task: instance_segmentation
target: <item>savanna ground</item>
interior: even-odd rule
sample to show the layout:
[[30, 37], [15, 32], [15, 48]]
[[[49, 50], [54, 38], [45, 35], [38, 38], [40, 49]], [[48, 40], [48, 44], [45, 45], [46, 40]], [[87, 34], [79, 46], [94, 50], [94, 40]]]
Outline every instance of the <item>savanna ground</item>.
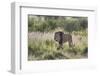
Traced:
[[[29, 61], [36, 60], [47, 60], [64, 59], [74, 59], [87, 58], [88, 56], [88, 31], [87, 33], [88, 29], [88, 22], [87, 17], [72, 17], [56, 16], [39, 16], [29, 15], [28, 18], [28, 59]], [[58, 45], [59, 47], [58, 41], [57, 43], [54, 39], [54, 36], [55, 32], [59, 32], [57, 31], [61, 31], [67, 34], [67, 33], [72, 35], [73, 45], [74, 46], [70, 47], [68, 46], [68, 42], [64, 43], [63, 45], [63, 49], [57, 49]]]

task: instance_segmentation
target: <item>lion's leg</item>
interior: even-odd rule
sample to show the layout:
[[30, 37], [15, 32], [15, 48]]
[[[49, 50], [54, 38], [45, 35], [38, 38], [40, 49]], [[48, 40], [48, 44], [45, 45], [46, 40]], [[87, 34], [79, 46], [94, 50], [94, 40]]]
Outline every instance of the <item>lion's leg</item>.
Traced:
[[63, 43], [60, 43], [59, 41], [59, 47], [56, 49], [60, 50], [58, 49], [63, 49]]
[[72, 47], [73, 46], [73, 42], [71, 38], [68, 42], [69, 43], [69, 47]]

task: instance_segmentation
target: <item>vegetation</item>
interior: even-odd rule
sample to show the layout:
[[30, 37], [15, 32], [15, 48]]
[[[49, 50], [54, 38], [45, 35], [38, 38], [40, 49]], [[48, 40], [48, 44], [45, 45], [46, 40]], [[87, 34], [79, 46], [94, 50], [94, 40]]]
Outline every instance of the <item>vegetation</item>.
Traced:
[[[57, 16], [39, 16], [29, 15], [28, 18], [28, 60], [47, 60], [64, 59], [70, 59], [83, 58], [87, 58], [88, 50], [87, 36], [88, 21], [86, 17], [73, 17]], [[66, 33], [70, 33], [72, 35], [73, 39], [73, 47], [69, 47], [67, 42], [63, 44], [63, 49], [59, 49], [58, 51], [57, 47], [60, 45], [55, 41], [54, 40], [54, 33], [58, 31], [62, 31]]]
[[52, 30], [55, 30], [57, 27], [64, 28], [64, 30], [68, 32], [77, 31], [85, 30], [87, 27], [88, 21], [87, 23], [87, 18], [85, 17], [70, 17], [56, 16], [29, 16], [28, 19], [28, 25], [29, 29], [28, 27], [29, 32], [35, 31], [34, 32], [38, 31], [43, 32], [48, 32]]

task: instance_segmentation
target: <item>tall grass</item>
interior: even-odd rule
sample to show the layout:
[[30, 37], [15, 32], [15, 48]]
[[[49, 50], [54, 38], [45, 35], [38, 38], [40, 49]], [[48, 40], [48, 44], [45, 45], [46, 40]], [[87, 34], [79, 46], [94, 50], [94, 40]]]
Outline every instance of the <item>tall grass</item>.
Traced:
[[[43, 34], [42, 32], [43, 35], [40, 37], [35, 37], [37, 38], [33, 37], [31, 37], [33, 38], [29, 37], [28, 46], [28, 60], [49, 60], [53, 59], [51, 60], [56, 59], [67, 59], [78, 58], [82, 58], [87, 57], [86, 54], [86, 52], [85, 52], [87, 48], [87, 45], [86, 40], [88, 40], [84, 38], [79, 41], [75, 40], [78, 42], [74, 45], [72, 46], [74, 47], [69, 47], [67, 41], [65, 44], [64, 42], [63, 49], [58, 49], [60, 50], [57, 49], [59, 45], [56, 41], [53, 40], [55, 39], [49, 38], [48, 37], [46, 34], [46, 33]], [[52, 37], [54, 35], [52, 34], [51, 34]], [[50, 35], [48, 32], [47, 34]]]

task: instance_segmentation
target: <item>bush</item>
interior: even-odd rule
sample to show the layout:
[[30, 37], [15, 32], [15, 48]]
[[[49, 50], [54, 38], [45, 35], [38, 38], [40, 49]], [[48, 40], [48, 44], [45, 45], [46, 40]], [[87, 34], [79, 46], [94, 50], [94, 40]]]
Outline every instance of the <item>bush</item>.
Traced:
[[76, 17], [71, 17], [57, 16], [28, 16], [28, 31], [30, 32], [35, 31], [33, 32], [37, 31], [44, 32], [48, 32], [53, 30], [53, 31], [57, 28], [59, 27], [64, 28], [65, 31], [70, 32], [83, 30], [87, 29], [88, 23], [87, 22], [87, 18], [85, 17], [78, 17], [74, 18]]

